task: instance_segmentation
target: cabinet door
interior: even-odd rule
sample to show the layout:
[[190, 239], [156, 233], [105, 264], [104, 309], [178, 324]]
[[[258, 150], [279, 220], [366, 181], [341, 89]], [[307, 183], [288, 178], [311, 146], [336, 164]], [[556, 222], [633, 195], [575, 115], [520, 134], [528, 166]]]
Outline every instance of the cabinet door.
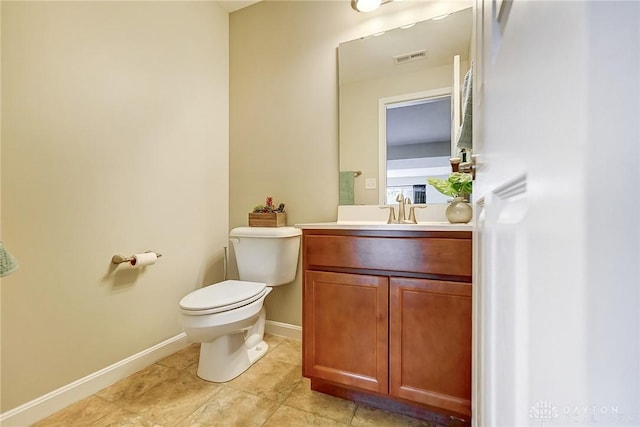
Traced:
[[467, 415], [471, 414], [471, 290], [471, 284], [420, 279], [391, 278], [390, 293], [390, 395]]
[[312, 271], [305, 271], [303, 314], [303, 372], [305, 376], [333, 382], [342, 385], [382, 393], [388, 393], [388, 277]]

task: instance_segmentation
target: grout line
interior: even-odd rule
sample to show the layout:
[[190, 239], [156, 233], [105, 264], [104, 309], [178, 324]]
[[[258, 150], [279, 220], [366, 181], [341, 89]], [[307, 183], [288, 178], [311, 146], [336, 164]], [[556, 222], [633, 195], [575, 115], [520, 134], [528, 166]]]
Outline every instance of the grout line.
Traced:
[[273, 416], [283, 404], [282, 401], [281, 404], [280, 402], [271, 414], [269, 414], [269, 415], [261, 425], [261, 426], [265, 426]]
[[350, 427], [352, 424], [354, 419], [359, 406], [359, 405], [357, 402], [353, 401], [354, 403], [354, 409], [348, 424]]
[[[188, 418], [197, 412], [202, 408], [217, 398], [218, 394], [220, 394], [225, 387], [225, 385], [221, 385], [223, 386], [219, 387], [215, 394], [213, 394], [210, 398], [205, 401], [198, 407], [193, 411], [188, 414], [176, 424], [180, 424], [182, 423]], [[151, 420], [151, 421], [155, 423], [155, 421]], [[183, 372], [185, 371], [181, 371], [179, 372]]]
[[311, 411], [291, 406], [287, 405], [286, 405], [284, 401], [281, 405], [281, 406], [285, 406], [288, 408], [299, 411], [307, 413], [323, 419], [326, 419], [345, 426], [351, 425], [350, 423], [351, 421], [347, 424], [321, 414]]

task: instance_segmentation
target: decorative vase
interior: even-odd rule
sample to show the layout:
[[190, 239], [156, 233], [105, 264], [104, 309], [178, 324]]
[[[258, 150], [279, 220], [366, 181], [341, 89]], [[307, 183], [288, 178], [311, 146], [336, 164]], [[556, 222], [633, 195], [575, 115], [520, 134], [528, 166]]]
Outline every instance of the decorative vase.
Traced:
[[447, 220], [451, 223], [467, 223], [471, 220], [472, 216], [472, 208], [470, 204], [462, 197], [456, 197], [449, 205], [446, 209], [446, 214]]

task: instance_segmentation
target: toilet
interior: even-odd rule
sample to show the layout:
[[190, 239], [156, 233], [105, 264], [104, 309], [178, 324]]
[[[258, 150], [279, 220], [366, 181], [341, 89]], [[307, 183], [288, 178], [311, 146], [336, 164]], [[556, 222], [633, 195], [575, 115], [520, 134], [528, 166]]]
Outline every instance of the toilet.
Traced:
[[267, 353], [268, 346], [264, 340], [265, 313], [264, 300], [273, 288], [293, 281], [297, 271], [301, 231], [293, 227], [238, 227], [230, 231], [230, 239], [234, 248], [240, 280], [228, 280], [203, 287], [188, 294], [180, 302], [180, 316], [182, 327], [190, 340], [201, 344], [197, 375], [204, 380], [215, 382], [226, 382], [238, 376]]

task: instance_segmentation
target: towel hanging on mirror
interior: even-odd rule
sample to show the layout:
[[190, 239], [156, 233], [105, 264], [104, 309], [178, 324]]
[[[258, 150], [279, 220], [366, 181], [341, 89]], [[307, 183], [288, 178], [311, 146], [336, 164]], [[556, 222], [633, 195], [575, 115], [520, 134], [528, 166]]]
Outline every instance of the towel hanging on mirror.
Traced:
[[472, 149], [472, 80], [472, 72], [473, 68], [471, 67], [464, 77], [463, 87], [462, 122], [457, 135], [457, 147], [459, 150], [466, 149]]

